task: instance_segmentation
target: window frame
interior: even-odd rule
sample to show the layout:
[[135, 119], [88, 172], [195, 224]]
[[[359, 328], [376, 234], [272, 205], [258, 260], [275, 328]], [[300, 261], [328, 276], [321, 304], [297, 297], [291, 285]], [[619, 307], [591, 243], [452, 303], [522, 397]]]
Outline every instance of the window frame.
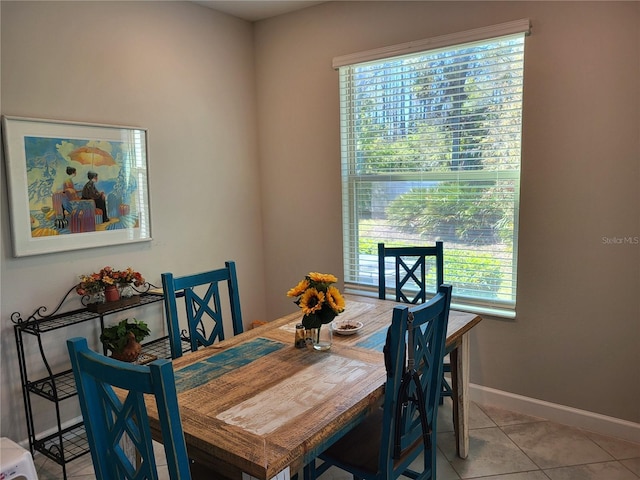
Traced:
[[[385, 175], [379, 173], [358, 175], [356, 171], [356, 142], [349, 141], [350, 136], [342, 133], [345, 125], [349, 128], [354, 125], [355, 109], [348, 108], [341, 93], [340, 106], [343, 206], [343, 243], [345, 291], [374, 296], [377, 292], [377, 258], [372, 260], [372, 267], [375, 271], [375, 280], [370, 283], [361, 283], [356, 281], [361, 269], [361, 254], [358, 246], [360, 237], [359, 222], [349, 220], [360, 217], [357, 212], [356, 185], [361, 182], [390, 182], [411, 180], [424, 181], [426, 176], [432, 181], [460, 180], [466, 178], [472, 181], [485, 180], [510, 179], [515, 181], [513, 200], [514, 216], [513, 221], [512, 282], [512, 301], [495, 298], [488, 299], [454, 294], [453, 306], [458, 309], [511, 318], [515, 317], [516, 299], [518, 233], [519, 227], [520, 187], [522, 137], [521, 130], [519, 140], [520, 156], [517, 170], [477, 170], [438, 172], [431, 172], [427, 175], [423, 172], [419, 171]], [[353, 54], [334, 58], [334, 69], [374, 60], [389, 61], [398, 56], [449, 47], [457, 48], [481, 40], [491, 43], [513, 34], [519, 33], [529, 35], [531, 26], [528, 19], [516, 21], [455, 34]], [[340, 73], [341, 92], [346, 82], [348, 88], [353, 88], [353, 78], [345, 76], [342, 69]], [[523, 107], [523, 100], [520, 99], [520, 112]], [[524, 70], [524, 58], [521, 69]], [[353, 260], [357, 256], [357, 265]]]

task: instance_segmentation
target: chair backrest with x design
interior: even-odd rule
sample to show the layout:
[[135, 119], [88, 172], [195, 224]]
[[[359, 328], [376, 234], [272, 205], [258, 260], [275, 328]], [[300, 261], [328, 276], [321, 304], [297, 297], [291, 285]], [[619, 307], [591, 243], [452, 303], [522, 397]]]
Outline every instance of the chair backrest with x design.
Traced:
[[392, 323], [388, 330], [385, 348], [385, 362], [387, 370], [381, 440], [378, 471], [380, 478], [391, 479], [406, 473], [409, 466], [422, 451], [424, 455], [422, 472], [417, 472], [412, 468], [410, 477], [435, 479], [436, 457], [436, 420], [441, 388], [443, 360], [452, 289], [451, 285], [441, 285], [436, 295], [426, 303], [418, 306], [396, 306], [393, 311]]
[[[228, 292], [230, 316], [234, 335], [244, 332], [238, 289], [235, 262], [227, 261], [224, 268], [178, 277], [170, 273], [162, 273], [165, 311], [169, 328], [169, 336], [173, 359], [183, 355], [182, 342], [188, 342], [190, 351], [195, 351], [201, 346], [207, 346], [225, 339], [223, 307], [220, 285], [225, 284]], [[186, 311], [187, 329], [180, 330], [177, 302], [177, 293], [183, 294]]]
[[[384, 243], [378, 243], [379, 277], [379, 299], [385, 299], [387, 287], [386, 258], [393, 258], [395, 268], [393, 276], [395, 281], [394, 288], [394, 301], [412, 304], [426, 303], [430, 293], [435, 293], [440, 285], [444, 284], [444, 263], [443, 242], [439, 241], [432, 246], [385, 247]], [[454, 393], [451, 383], [443, 376], [442, 387], [442, 397], [452, 397]], [[451, 367], [449, 362], [444, 363], [444, 372], [451, 373]], [[435, 273], [430, 272], [435, 269]]]
[[[86, 339], [79, 337], [66, 340], [91, 454], [97, 480], [159, 480], [153, 446], [151, 430], [144, 395], [151, 395], [155, 399], [170, 480], [190, 480], [190, 466], [179, 412], [172, 364], [169, 360], [161, 359], [144, 366], [127, 363], [110, 358], [90, 350]], [[127, 455], [127, 446], [131, 446], [134, 451]], [[114, 387], [118, 389], [118, 394], [114, 391]]]
[[[444, 283], [443, 242], [439, 241], [433, 246], [385, 247], [384, 243], [378, 243], [378, 273], [379, 277], [378, 288], [379, 298], [385, 299], [387, 287], [386, 258], [393, 258], [395, 267], [394, 276], [395, 280], [394, 291], [394, 301], [413, 304], [423, 303], [427, 301], [427, 292], [435, 293], [438, 287]], [[429, 288], [428, 281], [430, 277], [434, 277], [433, 286]], [[430, 269], [435, 265], [435, 275], [430, 275]], [[432, 258], [430, 263], [428, 258]]]

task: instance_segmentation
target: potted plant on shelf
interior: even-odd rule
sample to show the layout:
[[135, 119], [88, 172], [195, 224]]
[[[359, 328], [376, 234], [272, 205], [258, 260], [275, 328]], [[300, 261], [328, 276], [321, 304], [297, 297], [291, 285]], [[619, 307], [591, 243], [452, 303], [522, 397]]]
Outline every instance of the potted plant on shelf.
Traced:
[[115, 325], [105, 328], [100, 336], [100, 340], [106, 348], [112, 352], [111, 357], [122, 361], [131, 362], [135, 361], [138, 357], [141, 351], [140, 341], [150, 334], [150, 330], [145, 322], [134, 319], [124, 319]]

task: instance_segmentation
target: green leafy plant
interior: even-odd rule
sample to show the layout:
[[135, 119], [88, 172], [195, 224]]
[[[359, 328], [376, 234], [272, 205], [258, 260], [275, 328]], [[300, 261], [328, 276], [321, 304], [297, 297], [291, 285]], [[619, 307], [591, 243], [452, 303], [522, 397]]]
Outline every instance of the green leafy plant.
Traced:
[[500, 238], [510, 235], [512, 224], [513, 211], [507, 203], [493, 200], [503, 196], [503, 190], [509, 189], [503, 185], [459, 185], [443, 182], [437, 186], [429, 188], [413, 188], [408, 192], [397, 197], [390, 204], [387, 210], [388, 220], [402, 231], [421, 234], [432, 234], [438, 231], [438, 235], [456, 239], [462, 242], [478, 245], [486, 245], [498, 242]]
[[[456, 248], [455, 242], [445, 243], [444, 261], [445, 267], [445, 283], [453, 283], [455, 294], [463, 296], [474, 295], [486, 298], [501, 298], [506, 280], [503, 271], [509, 268], [508, 262], [497, 252], [469, 251], [462, 248]], [[363, 222], [360, 226], [361, 231], [371, 236], [360, 235], [359, 240], [359, 254], [377, 255], [377, 246], [378, 242], [384, 242], [387, 247], [414, 246], [421, 243], [419, 239], [403, 240], [392, 240], [375, 236], [375, 232], [369, 232], [369, 226], [367, 222]], [[432, 268], [427, 274], [427, 285], [435, 285], [435, 272]], [[434, 240], [425, 237], [425, 241], [430, 242]]]
[[134, 319], [124, 319], [115, 325], [105, 328], [100, 336], [100, 340], [108, 349], [117, 354], [122, 352], [132, 335], [138, 343], [143, 340], [146, 336], [150, 335], [150, 331], [146, 323]]

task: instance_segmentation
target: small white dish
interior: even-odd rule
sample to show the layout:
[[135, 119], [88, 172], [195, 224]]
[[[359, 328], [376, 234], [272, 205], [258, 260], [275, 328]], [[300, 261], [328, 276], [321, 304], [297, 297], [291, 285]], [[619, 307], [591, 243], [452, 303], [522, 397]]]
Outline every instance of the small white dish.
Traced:
[[337, 334], [342, 335], [353, 335], [363, 328], [363, 323], [359, 321], [341, 320], [337, 320], [332, 322], [331, 326], [333, 331]]

